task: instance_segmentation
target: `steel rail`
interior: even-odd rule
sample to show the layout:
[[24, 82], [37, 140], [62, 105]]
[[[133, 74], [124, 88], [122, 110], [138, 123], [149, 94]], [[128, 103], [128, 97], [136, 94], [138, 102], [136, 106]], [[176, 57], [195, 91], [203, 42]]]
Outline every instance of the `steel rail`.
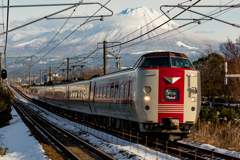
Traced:
[[[168, 149], [168, 153], [167, 154], [174, 156], [179, 155], [177, 154], [181, 153], [181, 157], [187, 157], [193, 159], [209, 159], [205, 157], [207, 156], [205, 155], [219, 157], [221, 158], [239, 160], [240, 158], [229, 155], [227, 155], [220, 153], [212, 151], [189, 145], [176, 142], [169, 141], [168, 143], [168, 147], [166, 147], [164, 143], [160, 143], [153, 140], [151, 142], [150, 139], [154, 139], [149, 137], [148, 144], [151, 149], [157, 151], [162, 150], [164, 154], [164, 150]], [[89, 123], [90, 122], [81, 122], [74, 119], [68, 116], [63, 116], [66, 118], [77, 123], [80, 123], [89, 127], [99, 130], [99, 128], [106, 133], [119, 137], [124, 134], [125, 139], [128, 140], [132, 139], [132, 142], [136, 142], [139, 140], [141, 143], [139, 144], [145, 145], [144, 142], [145, 137], [141, 135], [138, 136], [138, 140], [137, 140], [137, 136], [131, 135], [127, 132], [128, 131], [123, 132], [119, 130], [108, 130], [111, 129], [103, 126], [100, 126], [96, 127], [94, 123], [94, 125]], [[16, 90], [22, 97], [26, 98], [31, 101], [32, 101], [32, 99], [23, 94], [20, 90]], [[35, 100], [33, 102], [40, 106], [45, 105], [47, 105], [45, 103]], [[52, 108], [52, 110], [48, 109], [48, 111], [53, 112], [51, 113], [59, 114], [58, 112], [54, 112]], [[189, 151], [182, 150], [181, 146], [182, 147], [192, 150], [191, 151], [187, 150]], [[158, 149], [156, 150], [156, 144], [158, 145]], [[46, 107], [42, 107], [45, 108], [46, 110]]]
[[[30, 111], [42, 120], [46, 122], [49, 125], [63, 133], [85, 147], [89, 150], [96, 154], [102, 158], [106, 159], [107, 160], [116, 160], [113, 157], [105, 153], [99, 149], [95, 147], [80, 139], [74, 135], [63, 129], [49, 121], [37, 113], [32, 109], [29, 107], [25, 105], [23, 106], [26, 107], [27, 107], [29, 111]], [[49, 132], [50, 136], [49, 138], [55, 143], [55, 140], [57, 144], [60, 144], [59, 148], [60, 148], [65, 151], [65, 147], [68, 150], [67, 153], [70, 157], [68, 158], [73, 158], [73, 159], [77, 158], [78, 160], [80, 159], [77, 157], [70, 151], [61, 143], [61, 142], [57, 141]], [[41, 127], [37, 122], [32, 119], [25, 111], [23, 111], [26, 116], [32, 121], [33, 120], [33, 123], [40, 126]], [[47, 136], [48, 136], [48, 132], [43, 128], [43, 132], [45, 133], [45, 131]], [[27, 98], [27, 100], [31, 100], [28, 96], [28, 99], [27, 96], [24, 96], [24, 98]], [[42, 130], [40, 127], [39, 129], [42, 131]], [[14, 100], [16, 101], [15, 97]], [[17, 104], [12, 104], [15, 105]], [[71, 155], [72, 154], [74, 155]]]
[[39, 124], [34, 120], [32, 119], [30, 115], [29, 115], [23, 110], [21, 105], [16, 103], [18, 102], [14, 99], [12, 100], [15, 102], [11, 102], [11, 105], [14, 106], [15, 109], [20, 111], [28, 118], [30, 122], [34, 124], [39, 129], [52, 141], [70, 158], [72, 159], [70, 160], [81, 160], [77, 157], [60, 142], [51, 134], [46, 130]]
[[[203, 154], [207, 153], [215, 155], [213, 156], [224, 158], [228, 160], [228, 159], [235, 160], [240, 160], [240, 159], [239, 157], [231, 156], [233, 155], [228, 155], [221, 153], [213, 151], [211, 151], [201, 148], [197, 147], [197, 151], [200, 152], [204, 153]], [[192, 145], [189, 145], [177, 142], [170, 142], [169, 145], [172, 145], [170, 144], [177, 146], [183, 147], [186, 148], [190, 148], [188, 147]]]

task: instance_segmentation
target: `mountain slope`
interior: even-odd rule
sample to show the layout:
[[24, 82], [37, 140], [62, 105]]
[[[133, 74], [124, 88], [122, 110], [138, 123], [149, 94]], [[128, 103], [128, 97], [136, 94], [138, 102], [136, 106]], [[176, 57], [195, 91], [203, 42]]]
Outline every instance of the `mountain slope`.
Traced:
[[[80, 55], [84, 53], [89, 53], [97, 47], [97, 43], [105, 40], [109, 42], [126, 42], [155, 28], [167, 21], [167, 17], [163, 16], [155, 10], [144, 7], [139, 7], [135, 8], [128, 8], [110, 18], [106, 18], [103, 22], [94, 21], [85, 25], [79, 29], [53, 51], [46, 58], [57, 57], [59, 58]], [[200, 36], [190, 31], [186, 31], [182, 28], [175, 31], [170, 30], [180, 27], [177, 23], [170, 21], [170, 22], [157, 29], [138, 39], [129, 43], [122, 45], [121, 55], [123, 62], [122, 66], [132, 66], [140, 55], [150, 51], [155, 51], [166, 50], [186, 53], [191, 59], [196, 59], [199, 53], [203, 51], [206, 45], [210, 45], [214, 48], [218, 48], [219, 42]], [[22, 35], [16, 35], [11, 38], [8, 43], [8, 53], [13, 54], [17, 51], [25, 55], [33, 54], [36, 53], [44, 47], [52, 38], [56, 34], [57, 30], [40, 34], [28, 36], [26, 37]], [[77, 26], [73, 26], [70, 28], [63, 30], [43, 52], [46, 52], [72, 32]], [[117, 50], [121, 47], [117, 47], [108, 49], [111, 51]], [[132, 45], [138, 42], [146, 40], [146, 39], [150, 39], [137, 45]], [[159, 18], [145, 27], [143, 26], [157, 18]], [[102, 60], [95, 63], [101, 66]], [[134, 31], [136, 32], [126, 37], [125, 36]], [[157, 38], [151, 38], [155, 36]], [[98, 51], [102, 53], [102, 50]], [[125, 48], [130, 45], [132, 46]]]

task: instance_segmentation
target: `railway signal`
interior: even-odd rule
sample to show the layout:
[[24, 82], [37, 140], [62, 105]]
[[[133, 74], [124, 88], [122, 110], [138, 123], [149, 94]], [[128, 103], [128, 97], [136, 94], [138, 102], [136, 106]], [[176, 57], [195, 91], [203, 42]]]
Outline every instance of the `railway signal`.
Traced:
[[1, 76], [2, 79], [6, 79], [7, 77], [7, 71], [4, 69], [2, 69]]

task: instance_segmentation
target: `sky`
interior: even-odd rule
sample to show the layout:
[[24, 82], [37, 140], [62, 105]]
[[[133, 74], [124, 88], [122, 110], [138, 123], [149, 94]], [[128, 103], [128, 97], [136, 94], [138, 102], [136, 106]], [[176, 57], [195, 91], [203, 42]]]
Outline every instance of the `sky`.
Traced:
[[[227, 40], [228, 38], [234, 41], [240, 36], [240, 29], [224, 23], [213, 20], [205, 22], [203, 20], [200, 25], [189, 30], [203, 36], [222, 42]], [[9, 23], [9, 29], [11, 29], [18, 26], [45, 16], [51, 14], [69, 6], [62, 6], [58, 7], [53, 6], [49, 7], [32, 7], [10, 8]], [[184, 5], [189, 5], [194, 3], [197, 1], [175, 0], [111, 0], [106, 6], [110, 9], [116, 14], [127, 8], [135, 8], [141, 6], [152, 8], [160, 13], [160, 6], [165, 5], [176, 5], [185, 2]], [[14, 34], [25, 32], [25, 34], [30, 34], [36, 32], [45, 32], [51, 29], [58, 29], [65, 20], [43, 20], [28, 26], [14, 31], [9, 33], [9, 35], [16, 35]], [[42, 4], [48, 4], [71, 3], [76, 3], [80, 0], [50, 0], [52, 1], [46, 0], [26, 0], [22, 1], [16, 0], [11, 0], [9, 5], [19, 5]], [[240, 18], [238, 17], [240, 14], [240, 8], [235, 8], [217, 17], [221, 20], [240, 25]], [[77, 8], [73, 15], [74, 16], [79, 16], [90, 15], [94, 13], [99, 7], [98, 5], [82, 5]], [[227, 4], [231, 5], [236, 4], [240, 4], [240, 0], [201, 0], [197, 5], [223, 5]], [[224, 8], [204, 8], [194, 8], [194, 11], [200, 12], [205, 14], [217, 9], [218, 11], [226, 9]], [[179, 18], [199, 18], [199, 15], [189, 13], [188, 11], [178, 17]], [[0, 18], [0, 23], [4, 23], [6, 28], [6, 14], [7, 9], [0, 11], [2, 15]], [[168, 15], [171, 17], [179, 13], [181, 9], [174, 8], [174, 9], [170, 11]], [[94, 2], [98, 2], [104, 4], [109, 0], [83, 0], [84, 3]], [[85, 19], [72, 19], [69, 23], [77, 25]], [[54, 17], [63, 16], [69, 16], [73, 9], [71, 9]], [[97, 15], [105, 14], [109, 14], [109, 11], [102, 9]], [[175, 22], [181, 25], [190, 22], [186, 21], [175, 20]], [[2, 0], [3, 5], [6, 6], [7, 4], [7, 0]], [[193, 24], [185, 27], [187, 29], [197, 24]], [[166, 8], [166, 7], [162, 10], [167, 11], [172, 8]], [[1, 36], [0, 38], [5, 39], [5, 36]], [[0, 27], [1, 32], [4, 30]]]

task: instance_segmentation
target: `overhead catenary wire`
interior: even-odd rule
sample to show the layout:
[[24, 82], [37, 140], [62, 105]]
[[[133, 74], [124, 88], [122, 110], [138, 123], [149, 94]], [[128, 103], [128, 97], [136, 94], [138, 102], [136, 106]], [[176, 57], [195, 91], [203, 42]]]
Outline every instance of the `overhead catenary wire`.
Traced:
[[[141, 27], [133, 32], [132, 32], [127, 35], [123, 37], [118, 40], [117, 41], [117, 42], [120, 41], [125, 38], [129, 36], [138, 31], [144, 27], [150, 24], [151, 23], [152, 23], [163, 16], [165, 15], [163, 14], [162, 14], [153, 20], [149, 22], [145, 25]], [[183, 4], [192, 0], [190, 0], [186, 1], [178, 4]], [[176, 7], [174, 7], [170, 9], [169, 12], [175, 8]]]
[[[185, 9], [170, 19], [166, 21], [158, 26], [147, 32], [143, 34], [132, 39], [125, 42], [120, 43], [122, 44], [117, 44], [113, 46], [115, 47], [121, 45], [123, 45], [127, 43], [131, 42], [144, 36], [150, 33], [151, 32], [152, 32], [157, 29], [161, 27], [169, 22], [173, 19], [177, 17], [192, 7], [190, 6], [186, 9]], [[199, 0], [192, 5], [194, 5], [198, 3], [199, 2], [201, 1]], [[99, 48], [102, 49], [104, 48]], [[109, 48], [108, 46], [107, 48]]]
[[[181, 28], [176, 28], [174, 29], [173, 29], [169, 31], [159, 34], [153, 37], [151, 37], [142, 41], [137, 42], [133, 44], [129, 45], [125, 47], [120, 48], [123, 49], [139, 44], [151, 39], [155, 38], [164, 34], [169, 33], [172, 31], [180, 29]], [[233, 9], [233, 8], [230, 7], [224, 10], [225, 11], [224, 13], [222, 9], [221, 11], [211, 14], [210, 16], [211, 16], [213, 15], [221, 12], [221, 14], [216, 16], [217, 17]], [[179, 34], [191, 29], [196, 27], [200, 25], [196, 25], [187, 29], [177, 33], [164, 38], [162, 39], [164, 39], [177, 35], [175, 34]], [[234, 1], [235, 0], [233, 0], [231, 1], [226, 4], [224, 5], [226, 5]], [[207, 14], [209, 14], [217, 10], [219, 9], [215, 9], [215, 10], [210, 12], [210, 13]], [[202, 23], [203, 24], [207, 22], [209, 21], [207, 20]], [[118, 49], [116, 50], [114, 51], [116, 51], [120, 50]]]
[[[143, 42], [156, 37], [164, 34], [169, 33], [175, 30], [178, 30], [180, 28], [176, 28], [172, 30], [166, 32], [153, 37], [151, 37], [145, 40], [132, 44], [126, 47], [124, 47], [118, 50], [114, 50], [113, 52], [117, 51], [121, 51], [119, 50], [127, 48], [129, 47]], [[142, 27], [140, 28], [139, 29], [135, 31], [120, 39], [120, 40], [126, 37], [139, 30], [142, 28], [144, 27]], [[145, 26], [152, 22], [152, 21], [147, 24]], [[215, 13], [211, 15], [217, 14]], [[176, 34], [182, 33], [180, 32]], [[155, 21], [157, 19], [156, 17]], [[197, 24], [196, 26], [198, 26]], [[166, 38], [168, 38], [167, 36]]]
[[41, 58], [34, 62], [34, 64], [32, 66], [36, 64], [36, 63], [47, 55], [57, 47], [64, 41], [74, 33], [81, 27], [88, 22], [89, 19], [91, 18], [99, 11], [107, 4], [112, 0], [109, 0], [109, 1], [104, 4], [104, 5], [100, 7], [101, 8], [97, 10], [93, 15], [89, 17], [86, 21], [76, 28], [67, 36], [56, 45], [43, 56]]
[[57, 32], [53, 37], [40, 51], [35, 54], [36, 55], [40, 53], [52, 42], [61, 31], [66, 24], [68, 22], [70, 17], [72, 16], [76, 9], [77, 9], [78, 5], [77, 5], [68, 18]]
[[[7, 8], [7, 16], [6, 29], [6, 37], [5, 41], [4, 54], [4, 59], [5, 69], [6, 67], [6, 52], [7, 44], [8, 34], [8, 30], [9, 16], [9, 8]], [[8, 0], [8, 7], [9, 5], [9, 1], [11, 0]]]

